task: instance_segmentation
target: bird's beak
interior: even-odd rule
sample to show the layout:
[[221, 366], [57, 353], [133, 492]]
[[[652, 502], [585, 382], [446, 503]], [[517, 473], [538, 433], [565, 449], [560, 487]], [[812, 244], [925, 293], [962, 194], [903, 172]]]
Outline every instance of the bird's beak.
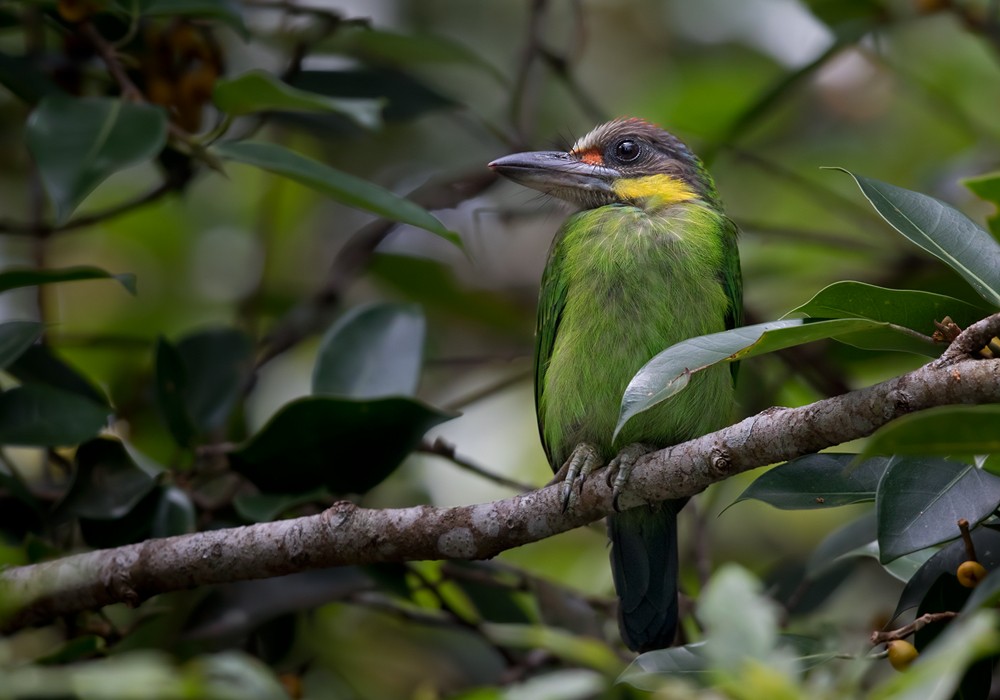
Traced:
[[574, 202], [580, 202], [610, 196], [612, 183], [620, 174], [615, 170], [604, 166], [585, 163], [570, 153], [555, 151], [540, 151], [511, 154], [488, 163], [490, 168], [520, 184]]

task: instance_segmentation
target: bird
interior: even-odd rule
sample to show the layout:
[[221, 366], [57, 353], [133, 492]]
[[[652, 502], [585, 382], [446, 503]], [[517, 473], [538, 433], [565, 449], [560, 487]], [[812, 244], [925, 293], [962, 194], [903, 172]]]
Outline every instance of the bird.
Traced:
[[623, 117], [598, 126], [565, 150], [514, 153], [492, 161], [488, 167], [512, 181], [573, 204], [578, 210], [567, 218], [553, 240], [543, 272], [537, 310], [534, 362], [535, 403], [540, 437], [551, 467], [556, 474], [566, 465], [567, 500], [575, 484], [602, 467], [614, 482], [615, 512], [607, 518], [612, 576], [617, 595], [619, 630], [626, 646], [639, 653], [672, 646], [678, 625], [678, 559], [677, 514], [687, 498], [618, 510], [617, 503], [633, 466], [649, 452], [703, 435], [726, 426], [736, 413], [735, 372], [721, 364], [694, 375], [685, 391], [632, 418], [614, 438], [623, 393], [633, 376], [656, 354], [679, 341], [736, 327], [742, 323], [742, 281], [735, 223], [725, 214], [712, 177], [697, 156], [678, 138], [647, 120]]

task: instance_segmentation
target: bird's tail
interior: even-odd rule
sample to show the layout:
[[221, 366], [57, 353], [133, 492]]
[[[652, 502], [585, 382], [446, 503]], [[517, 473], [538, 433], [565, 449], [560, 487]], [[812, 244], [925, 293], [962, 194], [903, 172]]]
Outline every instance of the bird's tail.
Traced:
[[608, 517], [608, 530], [611, 543], [611, 560], [614, 583], [619, 599], [619, 623], [623, 640], [630, 649], [641, 652], [668, 647], [673, 643], [678, 620], [678, 564], [677, 513], [687, 500], [669, 501], [654, 507], [640, 506]]

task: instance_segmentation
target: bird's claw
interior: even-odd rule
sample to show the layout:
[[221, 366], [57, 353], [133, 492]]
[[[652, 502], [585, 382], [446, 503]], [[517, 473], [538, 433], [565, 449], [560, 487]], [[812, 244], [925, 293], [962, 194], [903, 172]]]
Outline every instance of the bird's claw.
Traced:
[[567, 467], [566, 475], [563, 481], [562, 508], [565, 513], [572, 499], [574, 483], [581, 490], [585, 479], [590, 473], [603, 466], [600, 454], [595, 446], [589, 443], [580, 443], [574, 449], [566, 463]]
[[624, 447], [611, 461], [608, 465], [606, 480], [607, 485], [612, 487], [613, 507], [616, 512], [621, 512], [619, 505], [619, 499], [630, 477], [635, 465], [640, 458], [655, 450], [652, 446], [640, 443], [633, 443]]

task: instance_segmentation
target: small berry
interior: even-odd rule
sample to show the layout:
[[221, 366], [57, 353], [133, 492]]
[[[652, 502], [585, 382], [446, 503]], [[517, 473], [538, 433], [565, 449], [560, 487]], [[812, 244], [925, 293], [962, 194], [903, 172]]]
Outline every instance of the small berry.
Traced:
[[987, 575], [985, 567], [977, 561], [967, 560], [960, 565], [957, 570], [957, 575], [960, 585], [971, 589], [976, 587]]
[[915, 647], [909, 642], [902, 640], [894, 640], [887, 643], [888, 658], [893, 668], [899, 671], [903, 671], [911, 665], [914, 660], [918, 657], [919, 653]]

